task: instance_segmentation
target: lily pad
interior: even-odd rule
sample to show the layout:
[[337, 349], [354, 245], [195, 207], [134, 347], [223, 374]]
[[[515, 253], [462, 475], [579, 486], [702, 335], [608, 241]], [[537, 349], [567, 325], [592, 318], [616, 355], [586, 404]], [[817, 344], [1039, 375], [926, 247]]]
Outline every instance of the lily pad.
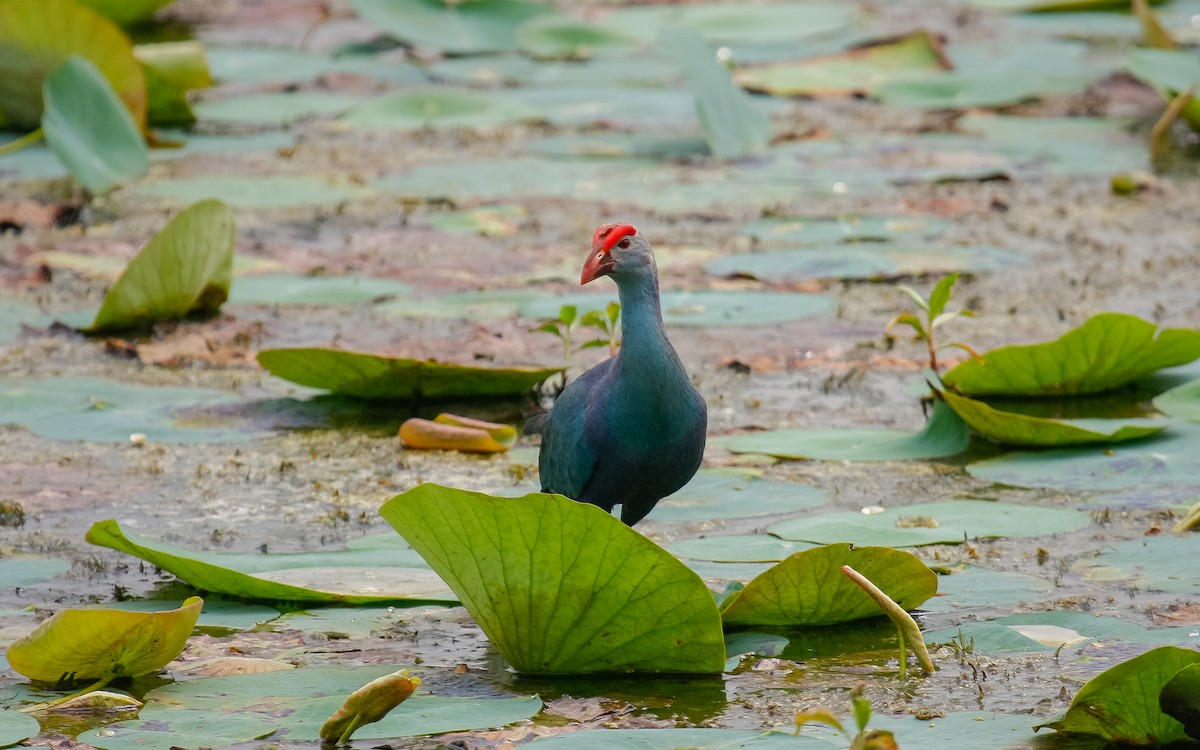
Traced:
[[781, 62], [737, 69], [735, 80], [744, 87], [778, 96], [839, 96], [857, 93], [871, 93], [888, 81], [933, 76], [950, 68], [936, 40], [928, 32], [919, 31], [899, 39], [861, 47], [835, 55], [805, 60]]
[[283, 82], [311, 80], [330, 73], [340, 73], [364, 75], [397, 84], [418, 85], [428, 82], [416, 66], [390, 57], [352, 54], [333, 56], [291, 49], [223, 47], [205, 44], [205, 49], [213, 78], [225, 82]]
[[365, 96], [322, 91], [318, 92], [288, 92], [257, 94], [199, 103], [193, 108], [198, 118], [207, 121], [285, 126], [297, 121], [317, 117], [334, 117], [367, 100]]
[[1147, 491], [1170, 487], [1200, 487], [1200, 427], [1184, 422], [1157, 437], [1133, 443], [1107, 447], [1078, 448], [1036, 452], [1016, 452], [968, 464], [967, 471], [976, 477], [1008, 485], [1028, 487], [1045, 487], [1069, 491], [1110, 490], [1132, 490]]
[[0, 748], [18, 744], [40, 732], [40, 723], [33, 717], [15, 710], [0, 710]]
[[743, 227], [742, 233], [762, 242], [795, 245], [826, 245], [834, 243], [875, 242], [885, 243], [913, 238], [934, 239], [952, 226], [950, 221], [923, 216], [867, 216], [847, 215], [834, 218], [815, 218], [798, 216], [761, 218]]
[[[520, 304], [544, 296], [541, 292], [528, 289], [490, 289], [486, 290], [446, 294], [436, 297], [409, 297], [382, 304], [378, 310], [405, 316], [439, 318], [464, 318], [470, 320], [485, 320], [516, 317]], [[578, 265], [573, 263], [572, 270]]]
[[991, 440], [1004, 445], [1046, 447], [1059, 447], [1103, 443], [1117, 443], [1147, 437], [1159, 433], [1169, 425], [1164, 420], [1144, 418], [1114, 419], [1056, 419], [1037, 417], [1003, 410], [983, 402], [946, 391], [941, 394], [948, 405], [976, 432]]
[[891, 508], [883, 513], [867, 514], [849, 511], [788, 519], [769, 526], [767, 531], [784, 539], [808, 541], [826, 544], [845, 541], [858, 545], [874, 545], [904, 547], [932, 544], [957, 544], [973, 538], [1042, 536], [1074, 531], [1092, 525], [1091, 517], [1081, 511], [980, 500], [952, 500]]
[[433, 399], [458, 397], [511, 396], [527, 392], [540, 382], [559, 372], [562, 368], [497, 368], [475, 367], [320, 348], [265, 349], [258, 353], [258, 362], [274, 375], [304, 385], [362, 398], [394, 399], [420, 397]]
[[368, 188], [338, 183], [319, 177], [284, 176], [270, 177], [226, 176], [214, 176], [149, 180], [142, 181], [131, 189], [136, 195], [164, 199], [174, 202], [191, 203], [208, 199], [218, 199], [231, 206], [242, 208], [273, 208], [316, 205], [327, 205], [368, 198], [373, 193]]
[[793, 747], [802, 750], [820, 750], [835, 747], [830, 743], [810, 737], [795, 737], [788, 733], [709, 728], [673, 728], [669, 729], [587, 729], [539, 739], [530, 744], [531, 748], [551, 750], [556, 747], [566, 750], [691, 750], [697, 748], [719, 748], [723, 750], [786, 750]]
[[753, 155], [765, 149], [772, 137], [772, 126], [769, 116], [753, 105], [745, 93], [733, 84], [728, 70], [717, 59], [715, 53], [697, 32], [683, 27], [669, 27], [660, 32], [659, 43], [682, 69], [695, 99], [697, 116], [712, 154], [721, 159]]
[[340, 117], [340, 121], [356, 128], [392, 130], [419, 130], [425, 128], [454, 127], [486, 127], [539, 119], [539, 113], [515, 99], [498, 93], [464, 90], [458, 91], [446, 88], [403, 91], [368, 100], [351, 108]]
[[181, 653], [203, 607], [203, 599], [191, 596], [178, 609], [153, 613], [139, 613], [116, 610], [92, 610], [70, 609], [62, 610], [40, 624], [34, 632], [10, 645], [6, 655], [12, 669], [36, 681], [53, 685], [69, 674], [73, 680], [93, 679], [105, 681], [120, 677], [133, 677], [158, 671]]
[[881, 547], [853, 547], [848, 544], [833, 544], [796, 553], [751, 581], [722, 610], [722, 620], [726, 626], [771, 625], [808, 627], [836, 624], [885, 615], [875, 602], [853, 582], [841, 573], [841, 566], [849, 565], [871, 581], [905, 609], [914, 609], [937, 592], [937, 575], [912, 553]]
[[[207, 599], [195, 625], [196, 628], [215, 628], [227, 630], [246, 630], [281, 617], [279, 611], [273, 608], [259, 605], [228, 601]], [[156, 612], [168, 610], [181, 606], [179, 601], [147, 599], [136, 599], [104, 603], [93, 608], [99, 609], [111, 609], [129, 612]]]
[[1156, 397], [1153, 402], [1156, 409], [1170, 416], [1200, 423], [1200, 380], [1195, 380], [1172, 389]]
[[1111, 742], [1141, 746], [1163, 746], [1190, 739], [1182, 723], [1162, 711], [1159, 706], [1159, 695], [1170, 680], [1184, 668], [1200, 663], [1200, 652], [1190, 649], [1167, 646], [1156, 649], [1112, 667], [1085, 684], [1075, 696], [1069, 708], [1061, 719], [1041, 725], [1064, 733], [1096, 735]]
[[339, 607], [302, 610], [287, 613], [270, 622], [265, 628], [273, 632], [300, 631], [332, 638], [365, 639], [378, 632], [401, 623], [407, 610], [397, 610], [391, 607], [353, 608]]
[[[1193, 86], [1200, 84], [1200, 60], [1189, 50], [1135, 49], [1129, 51], [1129, 70], [1135, 76], [1151, 84], [1168, 100]], [[1184, 108], [1182, 115], [1195, 128], [1200, 129], [1200, 104], [1194, 101]]]
[[591, 23], [549, 15], [531, 18], [516, 29], [515, 36], [518, 46], [523, 53], [537, 58], [581, 60], [591, 58], [597, 50], [629, 48], [637, 43], [636, 39], [628, 34]]
[[[832, 313], [836, 306], [836, 300], [829, 296], [787, 292], [736, 292], [702, 290], [698, 291], [662, 291], [661, 302], [664, 322], [669, 325], [708, 326], [731, 325], [767, 325]], [[593, 310], [602, 311], [617, 298], [614, 290], [608, 293], [577, 293], [539, 298], [520, 305], [519, 311], [524, 318], [539, 319], [556, 317], [562, 305], [575, 305], [580, 315]]]
[[[903, 79], [886, 81], [873, 90], [874, 95], [885, 104], [926, 109], [976, 108], [999, 107], [1037, 98], [1041, 93], [1048, 93], [1045, 77], [1032, 72], [1004, 70], [990, 73], [945, 72], [934, 77], [907, 80]], [[1083, 88], [1087, 82], [1080, 82], [1077, 88]]]
[[905, 748], [921, 748], [925, 750], [956, 750], [969, 747], [986, 747], [992, 750], [1023, 749], [1032, 746], [1035, 741], [1030, 726], [1030, 715], [1012, 715], [983, 711], [961, 711], [930, 719], [921, 719], [914, 716], [896, 717], [876, 714], [871, 717], [871, 727], [893, 732], [896, 743]]
[[530, 673], [661, 672], [721, 672], [724, 664], [723, 636], [714, 600], [700, 578], [669, 554], [598, 507], [554, 495], [531, 494], [521, 498], [500, 498], [425, 483], [387, 502], [379, 511], [454, 589], [489, 638], [517, 671]]
[[969, 442], [969, 431], [962, 419], [941, 402], [935, 404], [930, 419], [919, 433], [877, 429], [847, 429], [839, 430], [799, 429], [769, 430], [713, 439], [709, 444], [723, 447], [734, 453], [757, 453], [790, 460], [812, 459], [817, 460], [887, 461], [940, 458], [957, 454], [965, 450]]
[[1159, 369], [1188, 363], [1200, 357], [1200, 329], [1165, 329], [1132, 315], [1116, 313], [1103, 313], [1090, 318], [1081, 325], [1054, 341], [1040, 344], [1002, 347], [983, 354], [982, 361], [967, 359], [941, 377], [946, 386], [969, 396], [1005, 395], [1010, 396], [1057, 396], [1096, 393], [1116, 388]]
[[138, 124], [101, 71], [89, 59], [72, 54], [47, 76], [43, 86], [44, 111], [42, 117], [42, 128], [47, 144], [84, 188], [94, 193], [102, 193], [127, 180], [144, 174], [150, 165], [147, 147]]
[[0, 381], [0, 423], [18, 423], [37, 435], [57, 440], [128, 441], [133, 433], [143, 433], [149, 442], [183, 443], [234, 442], [250, 439], [251, 433], [218, 424], [207, 418], [187, 416], [189, 411], [195, 412], [238, 402], [241, 398], [229, 393], [206, 388], [151, 386], [119, 382], [96, 378], [52, 378], [39, 381]]
[[926, 642], [931, 644], [965, 640], [974, 643], [974, 648], [978, 653], [995, 654], [1026, 652], [1054, 652], [1065, 646], [1081, 646], [1093, 641], [1111, 642], [1116, 641], [1144, 644], [1179, 644], [1196, 642], [1188, 627], [1160, 628], [1149, 628], [1114, 617], [1098, 616], [1092, 613], [1064, 611], [1048, 611], [1008, 616], [981, 622], [965, 622], [960, 625], [926, 632], [924, 636]]
[[170, 750], [174, 748], [228, 746], [264, 738], [276, 731], [278, 724], [272, 717], [244, 716], [232, 713], [226, 715], [201, 712], [179, 713], [165, 720], [150, 720], [121, 721], [85, 731], [79, 734], [79, 741], [106, 750]]
[[48, 75], [72, 54], [91, 60], [127, 107], [139, 129], [146, 124], [146, 85], [142, 67], [135, 58], [129, 40], [116, 24], [102, 15], [71, 0], [9, 0], [0, 5], [0, 120], [11, 127], [29, 131], [39, 126], [43, 110], [43, 84]]
[[181, 212], [134, 257], [106, 295], [89, 331], [104, 332], [145, 326], [156, 321], [183, 317], [190, 314], [211, 314], [217, 311], [227, 298], [232, 280], [233, 252], [236, 234], [232, 212], [226, 205], [215, 199], [196, 204]]
[[895, 246], [889, 243], [863, 242], [799, 249], [728, 255], [712, 261], [707, 267], [708, 273], [720, 276], [735, 275], [752, 277], [761, 281], [778, 283], [808, 279], [865, 279], [953, 272], [980, 272], [1009, 268], [1028, 261], [1027, 256], [1016, 252], [987, 246]]
[[551, 5], [521, 0], [474, 0], [464, 3], [455, 3], [442, 0], [354, 0], [353, 7], [363, 19], [395, 38], [409, 44], [455, 54], [466, 54], [512, 50], [517, 48], [516, 29], [531, 18], [557, 13]]
[[1053, 581], [1036, 576], [1020, 573], [992, 570], [976, 565], [966, 565], [947, 574], [939, 574], [938, 594], [924, 603], [920, 608], [925, 611], [940, 612], [952, 612], [974, 607], [989, 607], [1015, 605], [1021, 602], [1041, 600], [1056, 589]]
[[267, 305], [296, 304], [300, 305], [345, 304], [375, 301], [405, 295], [411, 292], [411, 287], [401, 282], [352, 276], [309, 276], [286, 274], [264, 274], [239, 277], [231, 290], [228, 302], [232, 304], [252, 304]]
[[658, 5], [621, 7], [602, 17], [601, 24], [652, 42], [667, 26], [680, 26], [698, 32], [708, 43], [716, 45], [751, 45], [787, 42], [828, 34], [841, 30], [853, 22], [856, 12], [855, 7], [837, 3], [769, 4], [750, 4], [730, 2]]
[[[398, 602], [406, 600], [447, 601], [451, 598], [441, 582], [409, 554], [383, 556], [377, 549], [351, 553], [260, 555], [225, 555], [192, 551], [159, 544], [122, 530], [114, 520], [95, 522], [85, 538], [90, 543], [115, 549], [147, 561], [201, 590], [238, 598], [270, 602], [305, 602], [360, 605]], [[317, 586], [308, 585], [314, 578]]]
[[752, 472], [738, 469], [701, 469], [682, 489], [657, 503], [650, 519], [656, 521], [685, 521], [730, 518], [745, 518], [804, 510], [829, 502], [830, 491], [813, 486], [761, 478]]
[[1187, 563], [1195, 555], [1197, 541], [1193, 536], [1150, 536], [1121, 542], [1104, 549], [1096, 556], [1079, 560], [1072, 568], [1093, 580], [1101, 582], [1107, 586], [1119, 586], [1129, 589], [1150, 590], [1189, 595], [1200, 595], [1200, 579]]
[[4, 581], [4, 587], [25, 587], [51, 579], [68, 572], [72, 565], [66, 560], [51, 558], [16, 557], [0, 560], [0, 580]]
[[813, 543], [786, 541], [774, 536], [763, 534], [738, 534], [734, 535], [707, 535], [692, 539], [683, 539], [667, 545], [666, 549], [679, 557], [694, 560], [724, 563], [735, 562], [776, 562], [784, 560], [796, 553], [819, 546]]

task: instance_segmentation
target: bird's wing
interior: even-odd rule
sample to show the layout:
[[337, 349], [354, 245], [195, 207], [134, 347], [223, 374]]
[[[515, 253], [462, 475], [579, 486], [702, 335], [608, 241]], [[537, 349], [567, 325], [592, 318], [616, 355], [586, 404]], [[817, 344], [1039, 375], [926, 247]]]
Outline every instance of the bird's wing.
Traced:
[[549, 416], [549, 412], [541, 411], [530, 415], [525, 421], [522, 430], [522, 435], [535, 435], [544, 433]]
[[587, 412], [597, 397], [602, 397], [612, 360], [610, 359], [587, 371], [564, 390], [555, 403], [546, 420], [539, 459], [539, 471], [543, 491], [555, 492], [577, 500], [592, 474], [597, 456], [586, 430]]

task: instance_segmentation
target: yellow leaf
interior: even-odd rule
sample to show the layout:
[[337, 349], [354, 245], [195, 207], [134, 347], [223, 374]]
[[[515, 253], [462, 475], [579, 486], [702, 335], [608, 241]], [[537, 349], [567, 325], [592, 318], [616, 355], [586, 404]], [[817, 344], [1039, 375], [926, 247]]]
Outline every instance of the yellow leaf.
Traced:
[[492, 453], [504, 452], [508, 447], [496, 441], [487, 430], [474, 427], [463, 427], [416, 418], [412, 418], [403, 423], [399, 431], [400, 438], [405, 447], [421, 449], [455, 450], [467, 452]]

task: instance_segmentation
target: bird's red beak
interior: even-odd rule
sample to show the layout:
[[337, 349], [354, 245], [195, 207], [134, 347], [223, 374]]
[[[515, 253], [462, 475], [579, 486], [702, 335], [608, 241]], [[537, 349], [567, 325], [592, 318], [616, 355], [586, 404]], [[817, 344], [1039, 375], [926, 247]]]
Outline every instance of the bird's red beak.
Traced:
[[598, 227], [594, 234], [592, 251], [584, 265], [581, 275], [581, 285], [585, 285], [595, 279], [609, 274], [614, 270], [615, 262], [611, 254], [612, 247], [623, 238], [636, 233], [637, 229], [629, 225], [606, 224]]

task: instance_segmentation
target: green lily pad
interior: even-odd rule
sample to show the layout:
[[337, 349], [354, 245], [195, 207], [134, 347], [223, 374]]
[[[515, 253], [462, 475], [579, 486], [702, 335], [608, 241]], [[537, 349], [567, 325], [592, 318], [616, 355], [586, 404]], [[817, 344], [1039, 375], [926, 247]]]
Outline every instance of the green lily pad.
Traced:
[[372, 195], [372, 190], [363, 187], [336, 183], [320, 177], [281, 176], [271, 177], [228, 176], [200, 177], [144, 180], [131, 188], [136, 195], [154, 198], [160, 198], [179, 203], [191, 203], [208, 199], [219, 199], [229, 205], [240, 208], [272, 208], [315, 205], [326, 205], [365, 199]]
[[1200, 423], [1200, 380], [1195, 380], [1172, 389], [1156, 397], [1153, 402], [1156, 409], [1170, 416]]
[[681, 26], [700, 33], [708, 43], [715, 45], [754, 45], [787, 42], [829, 34], [841, 30], [853, 22], [856, 12], [855, 7], [837, 3], [770, 4], [750, 4], [730, 2], [654, 5], [621, 7], [605, 15], [600, 24], [649, 41], [656, 39], [663, 29], [670, 26]]
[[[227, 630], [246, 630], [280, 617], [279, 611], [273, 608], [259, 605], [228, 601], [207, 599], [195, 625], [196, 628], [217, 628]], [[155, 612], [173, 609], [182, 605], [179, 601], [142, 599], [109, 602], [91, 608], [110, 609], [132, 612]]]
[[698, 576], [665, 551], [599, 508], [555, 495], [530, 494], [522, 498], [501, 498], [425, 483], [387, 502], [379, 512], [451, 585], [486, 634], [517, 671], [534, 673], [657, 672], [721, 672], [725, 660], [720, 620], [711, 594]]
[[1119, 586], [1129, 589], [1151, 590], [1190, 595], [1200, 594], [1200, 580], [1191, 569], [1188, 562], [1195, 554], [1197, 541], [1194, 535], [1146, 537], [1117, 543], [1103, 550], [1096, 556], [1079, 560], [1073, 565], [1073, 569], [1092, 579], [1103, 583], [1107, 586]]
[[[990, 73], [944, 73], [928, 78], [889, 80], [880, 84], [873, 92], [880, 101], [889, 105], [931, 109], [999, 107], [1033, 99], [1046, 92], [1047, 86], [1045, 78], [1033, 72], [1004, 70]], [[1083, 88], [1087, 82], [1081, 82], [1078, 88]]]
[[1053, 581], [1039, 577], [1020, 573], [992, 570], [976, 565], [965, 565], [939, 577], [938, 594], [924, 603], [920, 609], [935, 612], [952, 612], [974, 607], [1006, 606], [1028, 601], [1036, 601], [1049, 595], [1055, 588]]
[[776, 562], [784, 560], [796, 553], [819, 546], [813, 543], [787, 541], [765, 534], [738, 534], [736, 535], [708, 535], [697, 538], [680, 540], [666, 545], [666, 549], [679, 557], [694, 560], [724, 563], [735, 562]]
[[1030, 728], [1031, 720], [1029, 715], [1010, 715], [985, 711], [970, 712], [962, 710], [931, 719], [920, 719], [914, 716], [898, 717], [876, 714], [871, 717], [871, 727], [893, 732], [895, 740], [901, 747], [928, 750], [957, 750], [968, 747], [989, 748], [993, 750], [1027, 748], [1033, 746], [1035, 739]]
[[929, 459], [955, 455], [965, 450], [969, 442], [969, 432], [965, 423], [950, 408], [939, 402], [935, 404], [930, 419], [919, 433], [877, 429], [849, 429], [837, 430], [799, 429], [769, 430], [713, 439], [709, 444], [723, 447], [734, 453], [758, 453], [791, 460], [813, 459], [818, 460], [883, 461]]
[[428, 82], [416, 66], [388, 57], [379, 57], [372, 55], [349, 55], [333, 56], [288, 49], [258, 48], [233, 48], [205, 44], [205, 50], [213, 78], [225, 82], [282, 82], [311, 80], [330, 73], [338, 74], [342, 73], [364, 75], [401, 85], [420, 85]]
[[332, 638], [365, 639], [378, 632], [401, 623], [407, 610], [398, 611], [391, 607], [355, 608], [339, 607], [302, 610], [287, 613], [270, 622], [266, 629], [273, 632], [300, 631]]
[[772, 124], [767, 114], [753, 105], [746, 94], [733, 84], [728, 70], [717, 59], [714, 52], [697, 32], [683, 27], [669, 27], [660, 32], [659, 43], [682, 69], [695, 99], [697, 116], [712, 154], [720, 160], [752, 155], [764, 151], [772, 136]]
[[279, 723], [271, 717], [214, 714], [201, 712], [177, 712], [166, 721], [156, 720], [121, 721], [79, 733], [79, 741], [106, 750], [170, 750], [174, 748], [228, 746], [264, 738], [276, 731]]
[[1149, 161], [1144, 142], [1132, 135], [1126, 122], [1116, 118], [1060, 117], [1032, 117], [983, 114], [969, 114], [957, 121], [957, 128], [963, 132], [982, 135], [991, 149], [1007, 155], [1012, 159], [1012, 172], [1017, 174], [1108, 175], [1120, 170], [1148, 169]]
[[104, 15], [122, 26], [134, 26], [151, 21], [159, 9], [173, 2], [173, 0], [77, 0], [81, 5], [85, 5]]
[[409, 553], [385, 555], [376, 549], [354, 553], [303, 553], [276, 555], [239, 555], [204, 553], [163, 545], [123, 531], [114, 520], [94, 523], [86, 537], [87, 542], [130, 554], [169, 572], [198, 589], [227, 596], [271, 602], [304, 602], [361, 605], [398, 602], [408, 600], [447, 601], [452, 599], [442, 582]]
[[490, 320], [517, 316], [520, 304], [544, 296], [541, 292], [528, 289], [493, 289], [478, 291], [455, 293], [429, 298], [408, 297], [379, 305], [378, 310], [405, 316], [441, 318], [464, 318], [470, 320]]
[[183, 443], [232, 442], [247, 440], [253, 435], [230, 426], [222, 426], [209, 418], [186, 416], [188, 412], [236, 403], [241, 399], [232, 394], [206, 388], [149, 386], [125, 383], [95, 378], [52, 378], [39, 381], [0, 381], [0, 423], [20, 423], [37, 436], [58, 440], [128, 441], [133, 433], [143, 433], [149, 442]]
[[135, 58], [129, 40], [116, 24], [102, 15], [71, 0], [8, 0], [0, 5], [0, 120], [12, 128], [31, 130], [39, 126], [43, 110], [43, 84], [48, 75], [71, 55], [78, 55], [91, 61], [109, 82], [127, 108], [139, 128], [146, 124], [146, 85], [142, 67]]
[[158, 671], [181, 653], [205, 602], [198, 597], [190, 597], [178, 609], [155, 613], [70, 609], [62, 610], [40, 624], [34, 632], [10, 645], [5, 656], [13, 669], [35, 681], [51, 684], [59, 682], [66, 674], [77, 680], [109, 680], [119, 677], [133, 677]]
[[1144, 644], [1184, 644], [1196, 641], [1188, 627], [1160, 628], [1149, 628], [1114, 617], [1100, 616], [1091, 613], [1064, 611], [1048, 611], [1008, 616], [981, 622], [965, 622], [960, 625], [926, 632], [923, 637], [928, 644], [947, 643], [957, 640], [973, 643], [976, 652], [990, 654], [1022, 652], [1054, 652], [1065, 646], [1081, 646], [1093, 641], [1111, 642], [1116, 641]]
[[1132, 315], [1116, 313], [1103, 313], [1090, 318], [1081, 325], [1054, 341], [1040, 344], [1002, 347], [983, 354], [982, 361], [967, 359], [941, 377], [945, 385], [969, 396], [1005, 395], [1010, 396], [1055, 396], [1088, 394], [1113, 389], [1159, 369], [1188, 363], [1200, 357], [1200, 330], [1182, 329], [1165, 329]]
[[833, 218], [814, 218], [799, 216], [762, 218], [747, 224], [741, 233], [766, 243], [785, 243], [791, 245], [824, 245], [836, 243], [903, 241], [910, 238], [933, 239], [952, 226], [950, 221], [922, 216], [864, 216], [849, 215]]
[[539, 739], [530, 744], [531, 748], [551, 750], [556, 747], [566, 750], [692, 750], [696, 748], [719, 748], [723, 750], [786, 750], [793, 747], [802, 750], [819, 750], [835, 747], [828, 742], [810, 737], [795, 737], [788, 733], [709, 728], [671, 728], [667, 729], [587, 729]]
[[635, 45], [638, 41], [628, 34], [595, 24], [551, 15], [533, 17], [519, 26], [515, 32], [516, 43], [522, 52], [535, 58], [580, 60], [591, 58], [597, 50], [622, 50]]
[[824, 504], [830, 500], [830, 491], [812, 486], [764, 479], [749, 471], [738, 469], [701, 469], [680, 491], [662, 500], [655, 506], [651, 521], [685, 521], [730, 518], [745, 518], [804, 510]]
[[145, 326], [156, 321], [183, 317], [190, 314], [211, 314], [217, 311], [227, 298], [232, 281], [233, 253], [236, 234], [232, 212], [226, 205], [215, 199], [196, 204], [181, 212], [134, 257], [106, 295], [89, 331], [104, 332]]
[[[697, 126], [695, 98], [689, 91], [674, 88], [662, 89], [615, 87], [610, 88], [554, 86], [547, 86], [520, 88], [511, 94], [526, 105], [538, 111], [547, 122], [561, 127], [578, 126], [606, 126], [612, 128], [647, 130], [693, 130]], [[621, 107], [612, 107], [613, 101], [621, 101]]]
[[352, 276], [309, 276], [286, 274], [264, 274], [239, 277], [231, 290], [228, 302], [232, 304], [251, 304], [268, 305], [291, 304], [315, 305], [326, 304], [344, 304], [375, 301], [409, 294], [412, 287], [401, 282]]
[[498, 93], [464, 90], [458, 91], [444, 88], [404, 91], [367, 100], [351, 108], [340, 117], [340, 121], [356, 128], [395, 130], [418, 130], [429, 127], [485, 127], [539, 119], [539, 113], [515, 99]]
[[1165, 646], [1116, 665], [1091, 680], [1080, 689], [1062, 718], [1040, 726], [1066, 733], [1095, 735], [1112, 742], [1141, 746], [1163, 746], [1189, 739], [1183, 724], [1159, 709], [1159, 695], [1171, 679], [1183, 669], [1200, 663], [1200, 653], [1193, 649]]
[[[831, 313], [836, 308], [836, 301], [830, 296], [787, 292], [734, 292], [701, 290], [697, 291], [662, 291], [661, 302], [664, 322], [669, 325], [707, 326], [722, 325], [767, 325]], [[562, 305], [575, 305], [580, 315], [592, 310], [603, 311], [616, 297], [615, 289], [608, 293], [577, 292], [572, 294], [542, 297], [522, 304], [518, 308], [523, 317], [539, 320], [556, 316]]]
[[707, 267], [708, 273], [720, 276], [735, 275], [776, 283], [808, 279], [866, 279], [954, 272], [979, 272], [1009, 268], [1027, 262], [1028, 258], [1023, 254], [995, 247], [923, 246], [894, 246], [890, 243], [865, 242], [821, 247], [727, 255], [710, 262]]
[[1170, 487], [1200, 487], [1200, 428], [1187, 423], [1180, 423], [1160, 436], [1130, 444], [1033, 452], [1016, 452], [968, 464], [967, 471], [974, 476], [1007, 485], [1030, 487], [1045, 487], [1069, 491], [1114, 490], [1136, 490], [1145, 491]]
[[441, 363], [431, 360], [419, 360], [343, 351], [325, 348], [263, 349], [257, 354], [259, 363], [274, 375], [310, 387], [327, 389], [337, 393], [363, 398], [395, 399], [417, 397], [436, 399], [460, 397], [509, 396], [521, 394], [558, 372], [562, 368], [486, 368]]
[[781, 62], [737, 69], [735, 80], [744, 87], [778, 96], [815, 95], [831, 96], [873, 92], [888, 81], [933, 76], [947, 69], [947, 63], [937, 43], [929, 33], [920, 31], [896, 40], [858, 48], [836, 55], [805, 60]]
[[36, 735], [40, 732], [40, 723], [33, 717], [15, 710], [0, 710], [0, 747], [6, 747], [20, 743], [27, 739]]
[[672, 160], [687, 157], [704, 157], [711, 153], [707, 141], [700, 135], [653, 134], [630, 132], [588, 132], [584, 133], [541, 138], [527, 142], [524, 146], [529, 153], [542, 156], [582, 157], [619, 159], [624, 158]]
[[495, 204], [477, 208], [454, 211], [445, 211], [431, 214], [426, 219], [429, 225], [443, 232], [469, 234], [477, 234], [490, 237], [499, 236], [508, 236], [517, 232], [520, 226], [528, 218], [528, 210], [521, 204]]
[[1184, 725], [1185, 733], [1193, 739], [1200, 739], [1200, 664], [1192, 664], [1176, 673], [1164, 686], [1159, 696], [1159, 705], [1161, 710]]
[[772, 625], [805, 627], [831, 625], [884, 615], [877, 604], [839, 569], [848, 564], [871, 581], [905, 609], [914, 609], [937, 592], [938, 576], [912, 553], [881, 547], [853, 547], [848, 544], [833, 544], [796, 553], [748, 583], [722, 610], [722, 621], [727, 626]]
[[827, 544], [846, 541], [858, 545], [902, 547], [936, 544], [957, 544], [972, 538], [1041, 536], [1074, 531], [1089, 526], [1092, 522], [1089, 514], [1074, 510], [978, 500], [952, 500], [891, 508], [882, 513], [843, 512], [793, 518], [770, 525], [767, 532], [788, 540], [800, 540]]
[[466, 54], [512, 50], [517, 48], [515, 30], [528, 20], [556, 12], [551, 5], [521, 0], [474, 0], [464, 3], [453, 3], [442, 0], [354, 0], [353, 7], [363, 19], [400, 41], [449, 53]]
[[640, 55], [630, 55], [628, 49], [596, 52], [591, 60], [536, 61], [524, 56], [482, 56], [446, 59], [429, 65], [426, 69], [432, 79], [453, 85], [476, 86], [544, 86], [558, 88], [609, 89], [616, 87], [650, 87], [666, 90], [675, 87], [681, 78], [675, 66], [662, 59]]
[[1004, 445], [1046, 447], [1057, 447], [1103, 443], [1115, 443], [1142, 438], [1157, 434], [1170, 425], [1163, 420], [1144, 418], [1112, 419], [1055, 419], [1038, 417], [1002, 410], [981, 401], [957, 395], [945, 390], [942, 395], [946, 402], [967, 424], [971, 429], [989, 439]]
[[288, 92], [257, 94], [198, 103], [194, 108], [197, 117], [206, 121], [284, 126], [300, 120], [318, 117], [334, 117], [367, 100], [366, 96], [322, 91], [318, 92]]
[[[1129, 71], [1135, 76], [1154, 86], [1168, 100], [1195, 85], [1200, 85], [1200, 60], [1189, 50], [1168, 50], [1135, 48], [1130, 50], [1128, 59]], [[1182, 116], [1195, 128], [1200, 129], [1200, 106], [1194, 101], [1184, 109]]]
[[52, 558], [40, 558], [19, 557], [0, 560], [0, 580], [4, 581], [6, 587], [25, 587], [51, 579], [63, 574], [70, 570], [71, 564], [65, 560]]
[[43, 87], [45, 109], [42, 116], [42, 127], [47, 144], [84, 188], [94, 193], [102, 193], [127, 180], [145, 174], [149, 165], [147, 146], [137, 123], [104, 75], [91, 61], [78, 55], [70, 55], [46, 77]]

